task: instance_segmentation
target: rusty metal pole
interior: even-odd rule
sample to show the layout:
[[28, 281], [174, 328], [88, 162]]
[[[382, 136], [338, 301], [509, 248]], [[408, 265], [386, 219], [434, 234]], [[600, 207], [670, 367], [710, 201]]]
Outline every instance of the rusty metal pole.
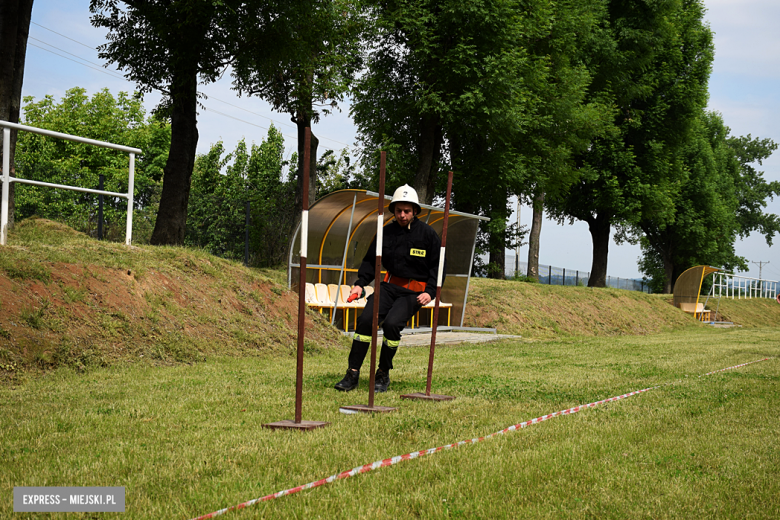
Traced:
[[263, 426], [275, 429], [298, 429], [309, 430], [328, 425], [328, 422], [312, 421], [302, 421], [302, 389], [304, 354], [305, 320], [305, 297], [308, 231], [309, 186], [310, 144], [311, 134], [309, 126], [305, 129], [303, 178], [300, 262], [300, 272], [299, 283], [297, 360], [296, 375], [295, 421], [281, 421], [264, 425]]
[[435, 302], [433, 312], [433, 318], [431, 340], [428, 367], [426, 389], [425, 394], [418, 393], [401, 395], [401, 397], [407, 399], [420, 399], [441, 401], [448, 400], [453, 400], [454, 396], [439, 395], [430, 393], [431, 387], [438, 321], [444, 270], [448, 224], [453, 176], [453, 172], [451, 170], [448, 175], [448, 181], [445, 202], [445, 210], [444, 214], [440, 255]]
[[304, 353], [305, 321], [305, 292], [307, 259], [309, 192], [310, 160], [310, 127], [305, 129], [302, 193], [302, 222], [299, 288], [298, 317], [297, 364], [296, 375], [295, 424], [301, 423], [302, 414], [302, 388]]
[[375, 289], [373, 295], [373, 305], [372, 338], [370, 350], [369, 395], [368, 405], [357, 405], [340, 407], [340, 411], [344, 413], [369, 412], [388, 412], [396, 410], [396, 408], [379, 406], [374, 406], [375, 386], [375, 370], [378, 333], [378, 320], [381, 280], [381, 266], [383, 239], [385, 188], [386, 152], [382, 151], [380, 157], [380, 171], [377, 216], [376, 251], [375, 266]]
[[381, 265], [383, 241], [384, 207], [386, 157], [386, 151], [382, 151], [380, 157], [380, 167], [379, 190], [377, 216], [376, 251], [375, 266], [375, 286], [373, 304], [372, 337], [370, 361], [369, 394], [369, 407], [374, 408], [375, 384], [375, 369], [379, 322], [378, 319], [380, 296], [381, 282]]

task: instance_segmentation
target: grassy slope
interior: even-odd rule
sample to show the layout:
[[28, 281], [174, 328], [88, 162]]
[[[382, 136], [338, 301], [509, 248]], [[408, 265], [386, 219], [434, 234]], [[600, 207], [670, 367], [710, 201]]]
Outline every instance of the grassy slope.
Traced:
[[[65, 365], [80, 369], [113, 364], [116, 360], [150, 360], [155, 363], [191, 362], [213, 354], [248, 355], [291, 352], [295, 349], [297, 297], [285, 289], [286, 277], [279, 271], [250, 269], [188, 248], [134, 247], [95, 241], [62, 225], [43, 219], [29, 219], [17, 225], [0, 257], [0, 376], [7, 377], [22, 369], [41, 369]], [[670, 305], [667, 297], [620, 290], [552, 286], [472, 278], [465, 325], [497, 328], [500, 333], [519, 334], [531, 340], [568, 336], [602, 336], [647, 334], [703, 326]], [[723, 317], [745, 326], [774, 326], [780, 323], [780, 305], [770, 300], [723, 300], [719, 306]], [[345, 339], [313, 312], [308, 321], [307, 348], [315, 350], [344, 344]]]
[[594, 289], [585, 287], [555, 286], [483, 279], [471, 279], [467, 316], [464, 324], [470, 326], [498, 328], [499, 333], [518, 334], [528, 338], [546, 338], [564, 335], [576, 335], [595, 336], [657, 333], [696, 325], [691, 317], [669, 305], [667, 297], [615, 289]]
[[775, 327], [780, 326], [780, 304], [773, 300], [765, 298], [763, 299], [743, 299], [737, 300], [725, 298], [721, 298], [719, 303], [717, 300], [709, 300], [707, 307], [713, 309], [718, 308], [719, 313], [724, 320], [729, 321], [748, 327]]
[[[669, 331], [687, 327], [707, 326], [695, 322], [692, 317], [673, 307], [669, 295], [649, 295], [637, 292], [614, 289], [593, 289], [585, 287], [553, 286], [484, 279], [471, 279], [465, 326], [495, 327], [499, 333], [520, 334], [527, 338], [549, 338], [563, 335], [590, 336], [646, 334]], [[722, 319], [746, 327], [774, 327], [780, 325], [780, 305], [769, 299], [733, 300], [722, 298], [718, 308]], [[718, 300], [709, 300], [707, 307], [716, 310]]]
[[[268, 275], [193, 249], [166, 247], [126, 247], [122, 244], [100, 243], [52, 221], [36, 219], [21, 222], [10, 236], [9, 243], [0, 256], [0, 364], [6, 373], [25, 367], [29, 368], [67, 365], [79, 369], [110, 364], [119, 359], [128, 360], [151, 359], [155, 362], [191, 362], [212, 354], [232, 354], [249, 355], [272, 352], [294, 352], [297, 335], [297, 296]], [[317, 349], [343, 343], [343, 337], [313, 312], [307, 322], [307, 349]]]

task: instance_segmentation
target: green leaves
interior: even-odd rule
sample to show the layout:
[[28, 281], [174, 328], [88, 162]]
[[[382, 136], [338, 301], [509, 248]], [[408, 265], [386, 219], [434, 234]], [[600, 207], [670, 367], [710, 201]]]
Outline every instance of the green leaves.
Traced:
[[283, 168], [287, 165], [283, 160], [284, 143], [282, 134], [272, 125], [266, 139], [259, 145], [253, 145], [248, 149], [244, 140], [240, 141], [233, 152], [226, 154], [221, 142], [214, 145], [207, 154], [197, 157], [193, 174], [187, 224], [186, 244], [204, 248], [213, 254], [232, 259], [242, 259], [244, 255], [246, 224], [245, 219], [246, 203], [250, 202], [250, 264], [257, 266], [274, 266], [283, 263], [296, 222], [293, 202], [295, 181], [283, 178]]
[[776, 149], [777, 145], [769, 139], [754, 139], [750, 137], [732, 137], [719, 114], [702, 111], [695, 123], [694, 130], [675, 159], [681, 164], [685, 174], [668, 196], [672, 203], [671, 218], [661, 219], [646, 218], [641, 222], [642, 244], [643, 255], [639, 268], [650, 277], [653, 288], [659, 292], [670, 292], [677, 277], [688, 268], [697, 265], [710, 265], [732, 270], [748, 268], [745, 259], [737, 255], [734, 246], [738, 236], [744, 237], [755, 231], [762, 232], [770, 245], [774, 234], [780, 231], [780, 224], [776, 215], [764, 213], [767, 198], [778, 194], [778, 183], [767, 183], [751, 163], [760, 162]]
[[[166, 123], [147, 117], [139, 99], [121, 91], [116, 98], [105, 88], [89, 98], [84, 88], [75, 87], [67, 91], [58, 104], [50, 95], [37, 102], [31, 97], [25, 98], [23, 124], [142, 149], [144, 153], [136, 158], [134, 193], [135, 209], [142, 212], [136, 216], [134, 229], [135, 241], [148, 241], [148, 230], [144, 223], [148, 212], [153, 210], [153, 200], [159, 188], [170, 139], [170, 126]], [[20, 177], [52, 183], [97, 189], [99, 175], [105, 175], [104, 190], [123, 193], [128, 191], [129, 160], [128, 153], [26, 132], [19, 132], [16, 155], [16, 169]], [[78, 231], [95, 235], [97, 227], [97, 195], [19, 184], [16, 188], [16, 220], [36, 215], [66, 223]], [[106, 237], [119, 240], [124, 238], [127, 205], [124, 199], [105, 198]]]

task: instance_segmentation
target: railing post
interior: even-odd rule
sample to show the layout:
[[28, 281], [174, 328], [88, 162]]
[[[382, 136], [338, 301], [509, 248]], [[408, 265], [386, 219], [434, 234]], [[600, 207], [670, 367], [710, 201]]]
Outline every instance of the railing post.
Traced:
[[244, 263], [245, 267], [248, 267], [249, 251], [249, 238], [250, 216], [250, 201], [246, 201], [245, 206], [245, 240]]
[[551, 285], [552, 285], [552, 280], [551, 276], [552, 272], [552, 265], [548, 266], [548, 284]]
[[563, 281], [562, 285], [566, 286], [566, 270], [567, 269], [563, 268]]
[[134, 201], [134, 184], [135, 162], [135, 153], [131, 152], [129, 154], [129, 170], [128, 193], [127, 217], [126, 236], [126, 245], [130, 245], [132, 238], [133, 209]]
[[3, 171], [2, 182], [2, 198], [0, 212], [0, 245], [6, 245], [6, 240], [8, 221], [10, 182], [10, 128], [3, 127], [3, 154], [2, 167]]
[[[98, 241], [103, 239], [103, 220], [104, 197], [101, 193], [98, 197], [99, 206], [98, 207]], [[104, 174], [99, 174], [98, 190], [103, 191], [104, 187]]]

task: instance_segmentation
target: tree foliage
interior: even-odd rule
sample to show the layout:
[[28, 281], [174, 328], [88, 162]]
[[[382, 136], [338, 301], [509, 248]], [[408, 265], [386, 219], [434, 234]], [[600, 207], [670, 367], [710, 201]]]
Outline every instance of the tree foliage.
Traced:
[[671, 293], [676, 279], [685, 270], [696, 265], [708, 265], [720, 267], [730, 271], [747, 269], [747, 260], [736, 253], [735, 244], [738, 237], [744, 238], [754, 231], [762, 233], [771, 246], [773, 235], [780, 230], [780, 222], [776, 215], [764, 213], [767, 199], [780, 193], [780, 182], [767, 183], [753, 165], [760, 164], [778, 147], [772, 140], [729, 136], [729, 131], [719, 114], [702, 111], [692, 137], [680, 150], [680, 159], [686, 175], [674, 197], [674, 218], [669, 221], [660, 222], [649, 218], [643, 219], [632, 229], [635, 240], [639, 239], [644, 254], [638, 266], [650, 279], [651, 286], [655, 292]]
[[234, 2], [206, 0], [91, 0], [92, 25], [109, 29], [106, 44], [102, 46], [99, 56], [126, 71], [126, 77], [135, 82], [142, 93], [157, 90], [165, 94], [158, 110], [170, 118], [172, 134], [168, 160], [165, 166], [160, 206], [152, 238], [153, 244], [179, 244], [183, 242], [191, 178], [198, 140], [197, 121], [197, 84], [215, 81], [219, 77], [231, 56], [230, 47], [235, 26], [240, 22], [235, 16]]
[[521, 185], [524, 171], [516, 153], [516, 136], [531, 121], [536, 100], [531, 85], [538, 80], [543, 64], [528, 53], [528, 43], [549, 33], [549, 9], [545, 1], [492, 0], [478, 3], [447, 0], [408, 1], [395, 0], [379, 4], [377, 12], [377, 32], [368, 59], [368, 67], [357, 88], [352, 112], [365, 152], [361, 158], [365, 169], [375, 170], [379, 148], [388, 152], [389, 186], [412, 183], [424, 203], [432, 203], [436, 194], [444, 191], [446, 170], [454, 169], [453, 197], [455, 206], [464, 211], [485, 213], [494, 219], [488, 231], [495, 250], [502, 254], [506, 236], [507, 197], [512, 187]]
[[246, 226], [246, 202], [250, 204], [249, 246], [251, 266], [276, 266], [285, 262], [297, 215], [291, 203], [295, 187], [295, 178], [290, 175], [284, 176], [283, 171], [287, 164], [283, 160], [284, 142], [281, 134], [273, 125], [260, 145], [252, 145], [249, 149], [243, 140], [238, 143], [234, 151], [226, 154], [222, 142], [213, 145], [208, 153], [197, 157], [193, 174], [192, 189], [185, 244], [205, 248], [212, 253], [227, 258], [240, 259], [244, 257]]
[[608, 99], [616, 108], [611, 131], [593, 142], [579, 157], [580, 179], [565, 196], [548, 197], [546, 201], [552, 215], [560, 221], [577, 219], [587, 222], [593, 239], [593, 261], [589, 286], [603, 287], [606, 283], [608, 246], [612, 227], [629, 226], [646, 217], [661, 223], [673, 218], [674, 208], [672, 201], [683, 175], [678, 150], [688, 139], [695, 120], [707, 100], [707, 85], [713, 53], [711, 32], [703, 21], [703, 6], [700, 0], [668, 0], [653, 2], [634, 0], [610, 0], [605, 27], [612, 39], [594, 51], [591, 66], [594, 71], [590, 94]]
[[[124, 92], [115, 97], [105, 88], [89, 98], [84, 88], [74, 87], [58, 103], [51, 95], [37, 102], [31, 97], [25, 97], [23, 124], [141, 149], [144, 153], [136, 158], [134, 186], [134, 241], [148, 243], [170, 139], [170, 125], [155, 118], [148, 118], [139, 99]], [[122, 193], [128, 192], [129, 159], [127, 153], [86, 144], [43, 136], [29, 132], [20, 132], [17, 148], [16, 167], [20, 177], [52, 183], [97, 189], [99, 175], [105, 175], [104, 190]], [[80, 192], [20, 184], [17, 188], [16, 218], [20, 219], [35, 215], [61, 221], [82, 232], [95, 235], [97, 227], [97, 196]], [[107, 238], [124, 241], [127, 204], [125, 199], [104, 197], [104, 217]]]
[[[303, 170], [305, 129], [317, 123], [320, 117], [336, 110], [350, 89], [362, 65], [363, 34], [366, 29], [364, 0], [299, 0], [294, 2], [281, 2], [272, 16], [268, 13], [270, 2], [246, 2], [242, 7], [242, 16], [250, 20], [263, 20], [258, 24], [246, 24], [242, 26], [233, 66], [234, 87], [241, 93], [258, 96], [268, 101], [275, 110], [288, 114], [298, 129], [298, 172]], [[311, 132], [309, 201], [313, 203], [317, 190], [316, 173], [318, 138]], [[296, 205], [299, 209], [302, 201], [302, 177], [299, 175]]]

